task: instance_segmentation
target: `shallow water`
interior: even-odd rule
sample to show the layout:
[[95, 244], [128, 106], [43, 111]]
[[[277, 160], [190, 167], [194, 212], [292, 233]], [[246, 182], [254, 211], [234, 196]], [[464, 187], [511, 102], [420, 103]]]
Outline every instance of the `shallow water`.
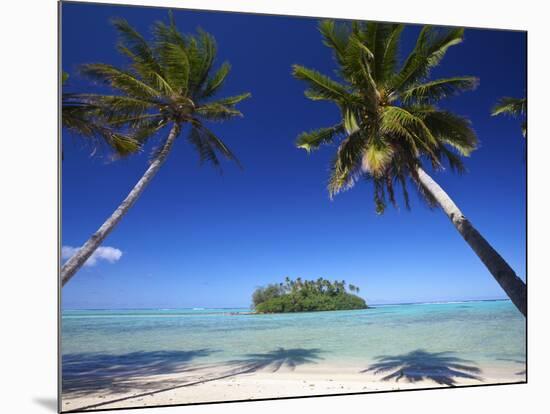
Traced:
[[453, 356], [480, 364], [521, 366], [525, 359], [525, 320], [509, 301], [480, 301], [472, 302], [433, 304], [386, 305], [363, 310], [270, 315], [246, 315], [247, 309], [117, 310], [65, 310], [62, 316], [62, 350], [65, 367], [76, 361], [84, 361], [88, 357], [89, 364], [103, 364], [115, 355], [119, 364], [154, 364], [171, 358], [175, 362], [219, 363], [276, 354], [281, 348], [290, 352], [299, 363], [345, 363], [362, 367], [382, 356], [399, 356], [421, 350], [431, 355], [442, 352], [451, 352]]

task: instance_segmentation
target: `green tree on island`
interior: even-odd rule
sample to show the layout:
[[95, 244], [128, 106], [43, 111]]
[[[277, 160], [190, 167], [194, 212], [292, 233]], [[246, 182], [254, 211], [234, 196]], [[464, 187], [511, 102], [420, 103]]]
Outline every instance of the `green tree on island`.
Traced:
[[[363, 309], [368, 308], [364, 299], [346, 291], [346, 286], [345, 281], [335, 281], [331, 282], [323, 278], [319, 278], [316, 280], [303, 280], [299, 278], [292, 280], [286, 277], [284, 283], [274, 284], [270, 284], [264, 287], [260, 287], [255, 290], [252, 296], [254, 310], [258, 313], [274, 313], [295, 312], [340, 310]], [[349, 292], [358, 292], [359, 288], [349, 284]]]
[[338, 65], [339, 81], [300, 65], [293, 65], [293, 75], [307, 84], [306, 96], [312, 100], [334, 102], [341, 112], [341, 121], [335, 125], [300, 134], [295, 145], [308, 151], [338, 141], [338, 148], [332, 165], [328, 187], [330, 197], [353, 186], [360, 179], [370, 180], [374, 187], [374, 200], [377, 213], [382, 214], [386, 206], [386, 198], [395, 205], [395, 187], [400, 185], [407, 208], [409, 208], [408, 180], [412, 181], [429, 205], [441, 207], [458, 231], [482, 261], [521, 313], [526, 316], [526, 285], [507, 263], [473, 226], [452, 200], [424, 169], [426, 162], [435, 170], [441, 170], [445, 164], [459, 173], [465, 170], [460, 156], [467, 156], [477, 147], [477, 138], [467, 119], [437, 107], [437, 103], [444, 98], [476, 87], [477, 79], [470, 76], [459, 76], [441, 79], [430, 79], [430, 70], [439, 64], [450, 47], [463, 41], [464, 28], [439, 28], [426, 26], [421, 30], [414, 48], [401, 65], [398, 61], [398, 51], [403, 25], [359, 22], [338, 24], [326, 19], [319, 26], [325, 44], [331, 49]]
[[[216, 45], [214, 38], [203, 30], [194, 35], [184, 35], [179, 32], [171, 14], [169, 24], [156, 22], [153, 31], [154, 38], [150, 43], [125, 21], [120, 19], [113, 22], [119, 34], [118, 51], [130, 61], [126, 68], [119, 68], [108, 64], [98, 63], [82, 65], [82, 73], [88, 77], [106, 84], [113, 90], [113, 94], [75, 94], [64, 99], [62, 113], [63, 125], [71, 128], [68, 104], [76, 102], [90, 111], [79, 111], [77, 120], [84, 120], [93, 127], [107, 128], [108, 133], [117, 133], [133, 143], [143, 144], [147, 139], [157, 136], [162, 131], [167, 131], [166, 137], [160, 141], [159, 147], [152, 155], [152, 159], [148, 168], [127, 196], [113, 213], [90, 238], [61, 268], [61, 281], [64, 286], [100, 245], [135, 202], [156, 174], [170, 152], [176, 139], [181, 136], [185, 126], [189, 125], [188, 139], [198, 152], [201, 160], [210, 162], [216, 166], [220, 165], [219, 154], [238, 162], [228, 147], [204, 123], [208, 121], [223, 121], [242, 115], [234, 106], [249, 97], [249, 93], [218, 99], [214, 99], [230, 71], [230, 66], [226, 61], [214, 72]], [[79, 127], [72, 127], [73, 130], [79, 131]]]
[[527, 113], [527, 98], [522, 98], [502, 97], [497, 103], [493, 109], [491, 113], [492, 116], [501, 115], [508, 115], [517, 118], [523, 118], [521, 125], [522, 134], [524, 138], [526, 138], [527, 132], [527, 123], [525, 117]]

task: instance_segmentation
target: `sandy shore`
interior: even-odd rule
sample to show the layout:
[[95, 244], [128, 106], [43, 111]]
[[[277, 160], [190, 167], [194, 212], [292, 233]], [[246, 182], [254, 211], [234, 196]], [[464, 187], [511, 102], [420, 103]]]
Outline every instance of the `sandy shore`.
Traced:
[[209, 402], [235, 400], [249, 400], [281, 397], [349, 393], [360, 393], [372, 391], [391, 390], [518, 382], [525, 381], [524, 368], [514, 364], [486, 366], [480, 365], [477, 372], [466, 372], [457, 367], [441, 369], [437, 367], [431, 371], [419, 372], [413, 367], [383, 372], [363, 371], [356, 366], [324, 363], [320, 364], [291, 367], [281, 365], [256, 369], [248, 367], [217, 366], [209, 365], [187, 367], [178, 373], [167, 375], [150, 375], [130, 377], [116, 376], [102, 377], [100, 372], [97, 376], [72, 379], [68, 387], [64, 387], [62, 406], [64, 411], [88, 409], [100, 409]]

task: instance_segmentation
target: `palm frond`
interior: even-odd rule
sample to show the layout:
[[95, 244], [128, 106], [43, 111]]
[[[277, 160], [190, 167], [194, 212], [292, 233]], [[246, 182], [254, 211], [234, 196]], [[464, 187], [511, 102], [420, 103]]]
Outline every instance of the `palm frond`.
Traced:
[[97, 116], [97, 108], [93, 105], [83, 102], [78, 102], [74, 101], [63, 103], [61, 117], [63, 127], [76, 133], [90, 140], [89, 142], [96, 148], [104, 144], [118, 157], [123, 157], [135, 153], [141, 149], [141, 143], [129, 135], [118, 132], [107, 124], [102, 118]]
[[[134, 140], [138, 142], [143, 143], [152, 138], [162, 130], [168, 123], [166, 119], [161, 119], [154, 117], [149, 118], [142, 118], [140, 123], [132, 129], [131, 135]], [[158, 148], [161, 149], [162, 145]]]
[[197, 37], [190, 37], [188, 40], [188, 44], [187, 51], [191, 69], [189, 79], [189, 88], [193, 96], [200, 95], [200, 92], [210, 73], [215, 57], [217, 49], [216, 43], [213, 37], [199, 28]]
[[388, 174], [386, 174], [383, 178], [387, 191], [388, 197], [392, 205], [396, 208], [397, 208], [397, 202], [395, 197], [395, 193], [393, 181], [392, 176]]
[[107, 64], [96, 63], [94, 64], [85, 64], [81, 66], [81, 73], [89, 78], [101, 81], [131, 97], [147, 100], [153, 102], [161, 96], [161, 92], [136, 77], [132, 74]]
[[430, 70], [438, 64], [451, 46], [456, 45], [462, 42], [464, 34], [464, 28], [438, 28], [431, 26], [424, 26], [418, 38], [414, 49], [405, 62], [400, 72], [393, 76], [390, 82], [390, 87], [392, 91], [401, 91], [418, 82], [428, 77]]
[[[102, 116], [108, 124], [112, 125], [137, 127], [141, 118], [151, 116], [150, 111], [155, 109], [154, 105], [147, 101], [122, 95], [79, 94], [76, 94], [72, 96], [79, 101], [88, 103], [96, 107], [96, 112]], [[154, 116], [160, 116], [157, 112]]]
[[200, 162], [209, 162], [219, 169], [221, 164], [217, 154], [219, 153], [228, 159], [236, 162], [238, 166], [242, 168], [240, 163], [236, 157], [228, 147], [212, 132], [203, 125], [201, 124], [197, 124], [192, 127], [188, 137], [189, 141], [194, 145], [199, 154]]
[[201, 93], [201, 98], [208, 98], [218, 91], [225, 81], [227, 76], [230, 72], [231, 66], [228, 62], [224, 62], [217, 71], [207, 82], [204, 89]]
[[345, 86], [314, 70], [298, 65], [293, 65], [293, 74], [297, 79], [305, 81], [308, 85], [309, 88], [305, 91], [305, 95], [310, 99], [315, 100], [327, 100], [342, 103], [350, 102], [351, 98]]
[[195, 110], [198, 115], [206, 119], [214, 121], [226, 120], [238, 116], [242, 116], [241, 112], [235, 108], [236, 104], [250, 97], [250, 93], [242, 94], [228, 97], [209, 102], [198, 106]]
[[360, 130], [357, 114], [353, 110], [352, 108], [346, 106], [346, 107], [342, 108], [343, 120], [343, 125], [347, 134], [350, 135]]
[[162, 86], [166, 94], [175, 94], [186, 95], [189, 79], [190, 69], [190, 65], [186, 51], [181, 44], [172, 42], [159, 42], [156, 47], [159, 58], [159, 62], [163, 69], [164, 76], [158, 76], [157, 79]]
[[400, 170], [402, 169], [398, 169], [398, 171], [395, 176], [396, 176], [397, 181], [401, 184], [403, 198], [405, 202], [405, 206], [407, 210], [411, 210], [410, 203], [410, 197], [407, 188], [407, 182], [406, 178], [405, 173]]
[[385, 184], [386, 184], [383, 180], [377, 179], [373, 179], [374, 189], [374, 197], [375, 209], [376, 213], [380, 215], [383, 214], [386, 208], [386, 203]]
[[452, 171], [461, 174], [465, 173], [466, 169], [462, 160], [460, 156], [456, 154], [445, 146], [440, 146], [439, 151], [444, 158], [446, 159], [448, 164]]
[[322, 20], [319, 24], [319, 30], [322, 35], [324, 44], [333, 50], [334, 56], [336, 60], [339, 64], [342, 64], [345, 55], [349, 34], [349, 28], [344, 24], [337, 24], [334, 20], [330, 20]]
[[362, 153], [365, 145], [365, 141], [360, 132], [356, 132], [342, 141], [338, 148], [337, 154], [332, 163], [331, 171], [328, 186], [329, 196], [332, 198], [341, 191], [351, 188], [355, 183], [361, 174], [361, 167]]
[[156, 21], [153, 26], [152, 30], [155, 41], [156, 44], [169, 43], [177, 44], [179, 46], [184, 50], [187, 50], [188, 44], [188, 39], [182, 34], [178, 30], [174, 19], [173, 14], [170, 9], [169, 14], [169, 23], [167, 24], [162, 21]]
[[384, 85], [388, 82], [391, 77], [395, 72], [398, 62], [399, 43], [402, 32], [405, 26], [401, 24], [392, 24], [388, 33], [384, 44], [385, 44], [381, 58], [380, 70], [380, 75], [378, 75], [377, 81]]
[[122, 53], [129, 57], [136, 68], [154, 72], [162, 75], [161, 67], [156, 60], [152, 49], [142, 35], [138, 32], [124, 19], [117, 18], [110, 20], [118, 33], [119, 37], [118, 50]]
[[237, 95], [223, 98], [213, 101], [209, 101], [208, 103], [212, 103], [229, 106], [233, 106], [251, 97], [251, 93], [245, 93]]
[[199, 156], [199, 160], [201, 164], [208, 162], [212, 163], [215, 167], [219, 168], [220, 162], [217, 156], [215, 151], [212, 146], [208, 141], [204, 139], [203, 135], [199, 129], [192, 127], [188, 135], [188, 139], [195, 148]]
[[227, 159], [236, 163], [239, 168], [242, 168], [242, 165], [238, 159], [235, 155], [224, 142], [211, 131], [207, 128], [205, 126], [201, 126], [200, 129], [201, 132], [212, 147]]
[[458, 94], [464, 91], [476, 89], [479, 80], [475, 77], [465, 76], [463, 77], [455, 77], [435, 80], [410, 86], [400, 94], [400, 99], [407, 104], [412, 102], [419, 103], [433, 103], [445, 98]]
[[304, 149], [309, 152], [312, 150], [317, 149], [322, 145], [331, 143], [340, 136], [341, 136], [346, 132], [342, 124], [338, 124], [331, 127], [318, 129], [310, 132], [305, 132], [299, 135], [296, 141], [296, 147]]
[[238, 110], [232, 107], [224, 105], [217, 103], [207, 103], [196, 108], [196, 113], [205, 119], [212, 121], [221, 121], [230, 119], [234, 117], [242, 116], [242, 113]]
[[418, 116], [423, 118], [423, 121], [438, 141], [444, 144], [448, 144], [458, 150], [461, 155], [467, 156], [478, 147], [478, 140], [469, 120], [465, 118], [452, 113], [448, 111], [434, 109], [424, 108], [419, 111]]
[[373, 70], [372, 66], [374, 58], [373, 54], [367, 46], [356, 36], [352, 35], [346, 49], [341, 68], [341, 72], [344, 78], [351, 84], [362, 91], [366, 91], [367, 101], [373, 111], [376, 105], [375, 102], [379, 95], [376, 83], [373, 76]]
[[493, 109], [491, 113], [492, 116], [503, 114], [509, 115], [517, 117], [526, 113], [527, 111], [527, 102], [526, 98], [522, 98], [502, 97], [497, 103]]
[[401, 152], [410, 154], [413, 157], [418, 157], [425, 154], [431, 161], [434, 167], [440, 168], [441, 164], [437, 154], [440, 144], [422, 118], [409, 108], [405, 108], [394, 106], [388, 106], [383, 109], [380, 130], [400, 139], [397, 144], [402, 147]]
[[387, 81], [388, 77], [393, 74], [394, 69], [397, 62], [397, 53], [399, 37], [403, 29], [403, 25], [395, 24], [368, 22], [366, 26], [365, 40], [369, 48], [372, 52], [374, 56], [374, 65], [373, 76], [376, 82], [381, 84]]
[[381, 127], [388, 131], [398, 133], [404, 130], [408, 131], [414, 137], [421, 140], [431, 146], [437, 146], [437, 141], [428, 127], [422, 118], [409, 111], [405, 108], [396, 106], [388, 106], [383, 109]]
[[115, 157], [125, 157], [133, 154], [140, 151], [142, 147], [141, 141], [136, 140], [133, 136], [129, 136], [118, 132], [108, 131], [102, 131], [102, 136], [106, 142], [110, 145], [111, 149], [114, 150]]

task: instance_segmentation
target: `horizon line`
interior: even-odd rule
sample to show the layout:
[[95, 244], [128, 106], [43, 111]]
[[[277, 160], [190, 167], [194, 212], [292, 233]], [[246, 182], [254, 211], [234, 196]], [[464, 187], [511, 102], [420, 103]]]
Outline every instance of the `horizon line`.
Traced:
[[[139, 307], [97, 308], [62, 308], [61, 311], [71, 311], [75, 310], [82, 311], [117, 310], [192, 310], [232, 309], [251, 309], [251, 306], [225, 306], [221, 307], [205, 306], [190, 306], [186, 307]], [[372, 305], [368, 305], [369, 307], [380, 306], [403, 305], [438, 304], [451, 304], [456, 303], [479, 302], [510, 301], [512, 300], [508, 298], [493, 298], [489, 299], [474, 299], [430, 301], [408, 302], [401, 302], [373, 303]]]

